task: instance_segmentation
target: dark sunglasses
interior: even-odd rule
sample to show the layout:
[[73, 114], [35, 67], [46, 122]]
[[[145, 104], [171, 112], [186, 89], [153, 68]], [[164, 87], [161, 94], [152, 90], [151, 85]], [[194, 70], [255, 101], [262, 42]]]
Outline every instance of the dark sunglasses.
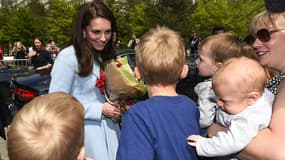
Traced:
[[274, 32], [278, 32], [284, 30], [285, 30], [285, 29], [283, 29], [269, 30], [264, 28], [259, 30], [256, 32], [256, 38], [257, 38], [262, 42], [268, 42], [271, 38], [271, 34], [276, 33]]

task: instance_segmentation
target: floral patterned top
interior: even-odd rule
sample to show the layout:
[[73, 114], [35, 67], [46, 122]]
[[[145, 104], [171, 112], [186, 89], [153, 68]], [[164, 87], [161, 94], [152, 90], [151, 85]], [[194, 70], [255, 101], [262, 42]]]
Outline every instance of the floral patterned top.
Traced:
[[285, 77], [285, 73], [280, 73], [279, 75], [273, 78], [269, 81], [267, 82], [266, 87], [267, 88], [275, 95], [277, 94], [277, 90], [278, 90], [280, 83]]

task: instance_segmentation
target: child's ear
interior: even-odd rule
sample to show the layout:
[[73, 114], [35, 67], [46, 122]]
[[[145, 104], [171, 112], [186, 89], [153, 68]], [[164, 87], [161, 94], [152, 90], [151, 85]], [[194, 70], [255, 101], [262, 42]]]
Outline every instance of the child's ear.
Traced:
[[134, 71], [135, 77], [140, 80], [141, 79], [142, 79], [141, 73], [140, 72], [137, 66], [135, 66]]
[[84, 160], [85, 158], [85, 149], [86, 148], [82, 147], [81, 146], [79, 154], [77, 156], [77, 160]]
[[216, 66], [219, 68], [224, 64], [221, 62], [216, 62]]
[[261, 94], [258, 92], [250, 92], [248, 96], [248, 105], [252, 105], [253, 104], [260, 98]]
[[189, 69], [188, 65], [185, 64], [183, 67], [182, 71], [180, 75], [180, 79], [182, 79], [186, 77], [188, 73]]

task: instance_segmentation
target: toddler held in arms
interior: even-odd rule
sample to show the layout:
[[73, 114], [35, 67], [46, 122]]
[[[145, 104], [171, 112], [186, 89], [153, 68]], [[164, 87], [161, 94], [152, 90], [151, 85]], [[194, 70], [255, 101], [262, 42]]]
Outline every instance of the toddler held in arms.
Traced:
[[195, 147], [199, 156], [212, 157], [216, 157], [230, 155], [238, 152], [245, 148], [253, 138], [257, 135], [258, 131], [268, 126], [271, 118], [272, 109], [272, 105], [274, 97], [270, 90], [264, 89], [266, 82], [266, 74], [264, 68], [256, 61], [252, 59], [244, 57], [233, 58], [225, 62], [221, 67], [214, 75], [212, 81], [212, 86], [217, 98], [216, 100], [218, 105], [216, 115], [216, 122], [228, 128], [228, 132], [218, 132], [217, 135], [211, 138], [207, 138], [197, 135], [191, 135], [187, 138], [190, 146]]

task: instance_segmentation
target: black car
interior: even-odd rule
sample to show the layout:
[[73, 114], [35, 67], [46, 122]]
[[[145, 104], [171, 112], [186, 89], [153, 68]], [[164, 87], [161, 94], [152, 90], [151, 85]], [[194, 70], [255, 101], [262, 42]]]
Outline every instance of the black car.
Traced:
[[25, 104], [37, 96], [43, 95], [48, 93], [49, 86], [51, 77], [50, 76], [50, 69], [43, 69], [45, 70], [41, 70], [35, 71], [22, 73], [18, 74], [14, 74], [12, 78], [12, 82], [13, 100], [14, 100], [12, 105], [16, 105], [15, 106], [14, 108], [18, 110], [22, 108]]
[[11, 82], [13, 75], [20, 73], [27, 72], [29, 72], [28, 67], [22, 67], [12, 66], [1, 64], [0, 65], [0, 136], [4, 138], [5, 139], [4, 129], [2, 129], [12, 122], [12, 117], [13, 109], [10, 105], [12, 101], [12, 90], [11, 88], [12, 84], [12, 80]]

